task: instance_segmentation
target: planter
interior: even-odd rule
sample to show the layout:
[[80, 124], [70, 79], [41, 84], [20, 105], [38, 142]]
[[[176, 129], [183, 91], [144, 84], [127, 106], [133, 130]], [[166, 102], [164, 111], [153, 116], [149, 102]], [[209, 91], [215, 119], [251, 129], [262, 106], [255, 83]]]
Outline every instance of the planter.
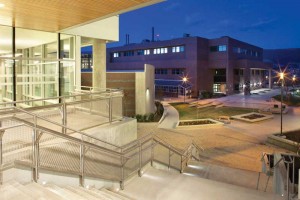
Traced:
[[177, 125], [177, 128], [183, 129], [186, 128], [198, 128], [210, 126], [217, 126], [224, 125], [224, 123], [211, 119], [198, 119], [194, 120], [180, 120]]
[[232, 116], [231, 118], [247, 122], [251, 122], [251, 123], [255, 122], [259, 122], [265, 120], [274, 118], [273, 117], [273, 115], [269, 115], [261, 113], [252, 112], [250, 113], [239, 115]]

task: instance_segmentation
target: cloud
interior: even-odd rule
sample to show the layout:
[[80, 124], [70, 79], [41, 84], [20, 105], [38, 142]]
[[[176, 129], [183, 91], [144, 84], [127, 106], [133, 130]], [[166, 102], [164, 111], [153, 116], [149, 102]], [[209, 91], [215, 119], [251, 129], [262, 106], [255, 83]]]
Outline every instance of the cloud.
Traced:
[[255, 30], [264, 31], [267, 29], [269, 29], [273, 24], [273, 23], [277, 21], [277, 19], [273, 18], [275, 19], [267, 19], [259, 20], [259, 21], [254, 23], [247, 26], [242, 27], [241, 30], [241, 31], [245, 31], [246, 32]]

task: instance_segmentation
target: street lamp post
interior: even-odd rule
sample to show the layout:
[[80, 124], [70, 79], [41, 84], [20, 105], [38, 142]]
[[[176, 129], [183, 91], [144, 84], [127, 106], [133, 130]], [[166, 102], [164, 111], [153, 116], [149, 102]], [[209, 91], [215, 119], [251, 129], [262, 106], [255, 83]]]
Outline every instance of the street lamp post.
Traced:
[[185, 103], [186, 89], [185, 83], [187, 82], [187, 77], [183, 77], [182, 82], [183, 80], [184, 85], [183, 89], [184, 87], [184, 103]]
[[283, 134], [282, 129], [283, 125], [282, 127], [283, 124], [282, 117], [283, 112], [282, 114], [283, 110], [282, 109], [283, 95], [284, 80], [284, 73], [280, 72], [282, 73], [279, 73], [281, 82], [281, 101], [280, 112], [281, 122], [280, 120], [281, 124], [280, 131], [280, 135], [281, 135]]
[[296, 76], [294, 74], [292, 78], [293, 87], [294, 89], [295, 82], [296, 80]]

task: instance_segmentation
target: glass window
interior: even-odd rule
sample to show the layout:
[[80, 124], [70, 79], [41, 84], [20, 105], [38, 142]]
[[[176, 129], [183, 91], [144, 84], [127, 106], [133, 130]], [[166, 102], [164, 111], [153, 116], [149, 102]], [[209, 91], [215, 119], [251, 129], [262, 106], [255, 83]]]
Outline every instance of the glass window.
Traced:
[[182, 69], [172, 69], [172, 74], [174, 74], [179, 75], [184, 73], [184, 70]]
[[155, 74], [168, 74], [168, 69], [166, 69], [160, 68], [162, 69], [155, 69]]
[[218, 50], [218, 46], [211, 46], [210, 49], [211, 52], [217, 52]]
[[148, 49], [146, 50], [144, 50], [144, 55], [150, 55], [150, 50]]
[[[164, 47], [165, 48], [158, 48], [154, 49], [154, 54], [163, 54], [168, 53], [168, 48]], [[150, 55], [150, 50], [149, 53]]]
[[176, 46], [172, 47], [172, 53], [184, 52], [185, 49], [184, 46]]
[[134, 51], [130, 50], [131, 51], [126, 51], [124, 52], [124, 56], [134, 56]]
[[60, 56], [64, 59], [74, 59], [75, 57], [75, 44], [74, 40], [75, 40], [74, 36], [65, 34], [61, 34], [61, 41], [60, 39], [61, 44], [61, 48], [60, 52], [62, 55]]
[[12, 27], [2, 26], [0, 26], [0, 57], [12, 57]]
[[220, 45], [222, 46], [218, 46], [218, 51], [227, 51], [227, 46], [225, 45]]
[[225, 45], [221, 45], [217, 46], [211, 46], [210, 49], [211, 52], [222, 52], [227, 51], [227, 46]]

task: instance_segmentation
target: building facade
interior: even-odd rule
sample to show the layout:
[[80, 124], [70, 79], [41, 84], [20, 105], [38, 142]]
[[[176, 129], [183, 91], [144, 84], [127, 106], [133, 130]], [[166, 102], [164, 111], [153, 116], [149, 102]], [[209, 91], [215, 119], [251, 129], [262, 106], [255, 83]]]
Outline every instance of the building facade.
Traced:
[[[119, 15], [123, 13], [160, 2], [162, 0], [152, 0], [138, 1], [124, 0], [121, 5], [118, 0], [108, 1], [94, 1], [87, 4], [85, 1], [54, 1], [34, 0], [29, 3], [24, 1], [16, 1], [3, 4], [0, 9], [0, 102], [25, 101], [43, 98], [49, 98], [67, 95], [77, 87], [80, 88], [81, 80], [81, 67], [82, 63], [88, 70], [93, 63], [93, 87], [98, 88], [106, 88], [106, 44], [114, 41], [118, 41], [119, 37]], [[85, 55], [81, 62], [81, 48], [87, 46], [92, 46], [93, 50], [92, 55]], [[42, 103], [44, 104], [58, 103], [51, 100]], [[36, 106], [28, 101], [24, 107], [31, 106]]]
[[[154, 78], [154, 67], [148, 64], [145, 64], [143, 70], [110, 70], [106, 72], [107, 81], [106, 84], [108, 88], [115, 88], [122, 89], [124, 93], [123, 102], [123, 112], [124, 116], [132, 117], [136, 115], [143, 115], [153, 113], [155, 113], [155, 101]], [[90, 70], [82, 70], [82, 76], [81, 80], [82, 86], [92, 87], [92, 69]]]
[[[252, 89], [271, 86], [269, 78], [266, 78], [266, 72], [271, 70], [271, 65], [263, 62], [263, 49], [253, 45], [228, 37], [223, 37], [215, 39], [209, 39], [198, 37], [188, 37], [181, 38], [163, 41], [145, 41], [140, 44], [130, 44], [118, 47], [107, 48], [107, 70], [124, 70], [141, 69], [145, 63], [155, 66], [155, 80], [156, 93], [162, 90], [166, 94], [187, 94], [189, 90], [192, 96], [197, 97], [200, 91], [204, 90], [209, 92], [230, 94], [241, 92], [248, 92]], [[188, 84], [184, 82], [186, 76]]]

